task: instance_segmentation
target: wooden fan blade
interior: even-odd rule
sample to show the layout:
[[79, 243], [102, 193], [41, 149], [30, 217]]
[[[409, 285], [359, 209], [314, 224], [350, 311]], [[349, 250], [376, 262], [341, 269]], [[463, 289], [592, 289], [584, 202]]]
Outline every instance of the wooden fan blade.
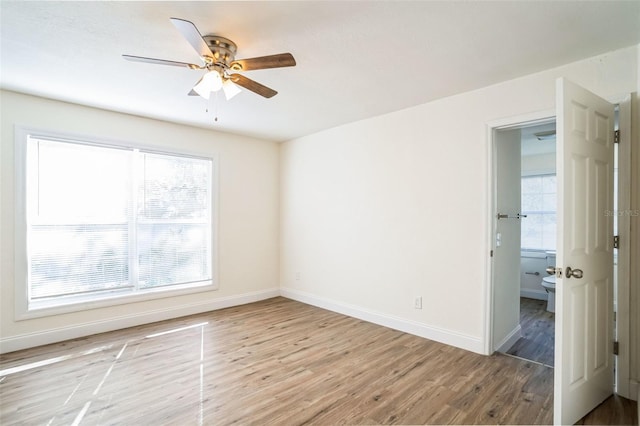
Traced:
[[295, 66], [296, 62], [291, 53], [283, 53], [282, 54], [278, 54], [260, 57], [251, 58], [238, 60], [231, 62], [230, 67], [235, 70], [240, 70], [244, 71], [275, 68]]
[[250, 79], [240, 74], [231, 74], [230, 78], [232, 82], [244, 88], [262, 96], [266, 98], [270, 98], [276, 95], [278, 92], [253, 80]]
[[121, 55], [126, 60], [136, 62], [140, 62], [156, 64], [173, 66], [186, 67], [192, 69], [201, 69], [205, 67], [203, 67], [193, 64], [182, 62], [166, 60], [153, 58], [142, 57], [129, 55]]
[[195, 25], [192, 22], [178, 18], [169, 18], [173, 24], [183, 36], [202, 58], [206, 56], [212, 57], [214, 56], [210, 49]]

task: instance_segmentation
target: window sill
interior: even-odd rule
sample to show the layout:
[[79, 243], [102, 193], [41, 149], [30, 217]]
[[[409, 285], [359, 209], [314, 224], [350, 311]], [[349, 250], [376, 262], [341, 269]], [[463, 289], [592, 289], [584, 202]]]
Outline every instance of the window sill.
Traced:
[[207, 281], [203, 283], [191, 284], [169, 289], [165, 288], [153, 289], [133, 294], [129, 291], [123, 291], [105, 296], [97, 300], [88, 296], [68, 298], [64, 303], [51, 301], [32, 302], [27, 310], [16, 309], [16, 315], [15, 320], [18, 321], [52, 316], [115, 306], [120, 306], [126, 304], [144, 302], [166, 298], [198, 293], [213, 291], [217, 290], [218, 286], [212, 281]]

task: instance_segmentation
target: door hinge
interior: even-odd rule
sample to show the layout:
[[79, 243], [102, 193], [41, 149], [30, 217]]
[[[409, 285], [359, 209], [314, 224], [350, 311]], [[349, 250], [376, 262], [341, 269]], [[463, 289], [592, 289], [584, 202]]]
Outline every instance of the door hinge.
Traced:
[[494, 257], [493, 256], [494, 251], [492, 249], [490, 252], [490, 257]]
[[613, 247], [617, 249], [618, 249], [620, 244], [620, 239], [617, 235], [613, 237]]
[[614, 341], [613, 344], [613, 354], [615, 355], [619, 355], [619, 343], [618, 341]]
[[614, 143], [619, 143], [620, 141], [620, 130], [615, 130], [614, 133]]

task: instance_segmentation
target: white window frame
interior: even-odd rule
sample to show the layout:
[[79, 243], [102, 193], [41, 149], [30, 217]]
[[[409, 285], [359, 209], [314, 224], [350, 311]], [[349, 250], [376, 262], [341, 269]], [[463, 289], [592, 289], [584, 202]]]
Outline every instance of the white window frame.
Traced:
[[[523, 174], [521, 177], [521, 185], [522, 183], [522, 179], [540, 177], [557, 176], [556, 172], [554, 171], [552, 172]], [[528, 252], [536, 252], [543, 253], [549, 250], [555, 250], [555, 248], [541, 248], [525, 247], [521, 247], [521, 251]], [[547, 211], [526, 211], [522, 209], [522, 214], [539, 214], [543, 215], [546, 214], [552, 214]], [[557, 214], [557, 206], [556, 210], [553, 214]], [[556, 195], [557, 193], [557, 187], [556, 189]]]
[[[218, 290], [218, 180], [218, 155], [206, 154], [180, 149], [168, 149], [149, 145], [99, 138], [91, 136], [38, 129], [16, 125], [14, 129], [15, 139], [15, 216], [14, 239], [15, 255], [14, 264], [15, 278], [14, 282], [15, 298], [15, 321], [56, 315], [130, 303], [141, 302], [196, 293]], [[75, 142], [84, 144], [131, 150], [136, 149], [151, 153], [205, 159], [211, 161], [211, 257], [212, 279], [196, 285], [186, 285], [162, 287], [132, 294], [105, 294], [99, 299], [89, 295], [67, 298], [68, 304], [53, 304], [41, 303], [29, 305], [27, 242], [26, 149], [28, 137]]]

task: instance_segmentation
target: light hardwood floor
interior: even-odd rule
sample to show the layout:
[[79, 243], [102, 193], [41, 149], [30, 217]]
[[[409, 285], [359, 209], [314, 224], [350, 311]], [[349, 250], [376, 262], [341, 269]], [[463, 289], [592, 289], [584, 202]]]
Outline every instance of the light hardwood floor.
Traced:
[[320, 424], [549, 424], [552, 420], [553, 369], [502, 355], [483, 356], [282, 298], [275, 298], [266, 301], [7, 354], [0, 357], [0, 425], [115, 424], [123, 425]]

